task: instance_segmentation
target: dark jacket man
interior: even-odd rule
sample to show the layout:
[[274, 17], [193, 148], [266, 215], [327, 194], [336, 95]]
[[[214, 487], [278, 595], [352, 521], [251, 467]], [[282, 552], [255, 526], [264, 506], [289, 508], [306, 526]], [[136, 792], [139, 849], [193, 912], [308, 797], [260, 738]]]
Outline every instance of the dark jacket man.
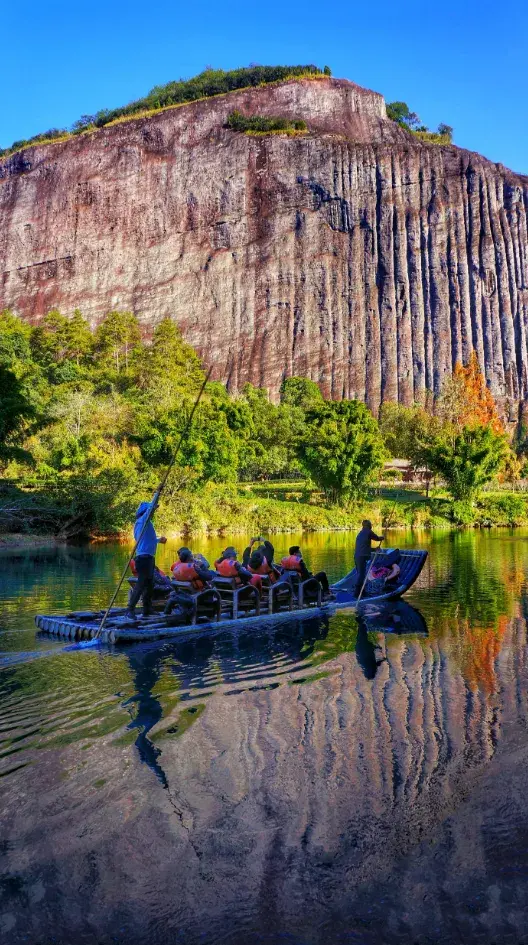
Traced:
[[372, 529], [372, 523], [368, 520], [362, 521], [362, 528], [356, 538], [354, 559], [356, 570], [356, 581], [355, 592], [357, 597], [361, 591], [367, 572], [367, 563], [371, 555], [372, 549], [371, 541], [383, 541], [383, 536], [379, 536], [374, 533]]
[[270, 567], [273, 563], [274, 553], [274, 546], [266, 539], [259, 537], [251, 539], [249, 546], [244, 549], [242, 560], [243, 566], [247, 568], [248, 567], [251, 555], [254, 551], [254, 545], [260, 543], [257, 550], [265, 557]]

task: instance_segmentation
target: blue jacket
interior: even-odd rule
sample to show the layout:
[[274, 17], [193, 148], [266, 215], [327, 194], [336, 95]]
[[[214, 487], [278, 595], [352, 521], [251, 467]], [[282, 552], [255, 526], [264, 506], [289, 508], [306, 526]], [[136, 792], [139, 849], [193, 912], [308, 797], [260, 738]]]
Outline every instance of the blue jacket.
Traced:
[[[150, 520], [145, 530], [137, 547], [136, 556], [145, 555], [155, 556], [158, 541], [154, 526]], [[134, 540], [138, 540], [144, 525], [146, 519], [153, 506], [155, 509], [155, 499], [151, 503], [143, 502], [138, 506], [134, 528]]]

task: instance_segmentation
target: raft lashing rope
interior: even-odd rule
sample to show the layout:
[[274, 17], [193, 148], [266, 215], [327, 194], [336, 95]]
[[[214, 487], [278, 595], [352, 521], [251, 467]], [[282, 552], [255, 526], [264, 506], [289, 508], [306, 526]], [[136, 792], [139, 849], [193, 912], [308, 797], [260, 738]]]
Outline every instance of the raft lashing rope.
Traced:
[[136, 626], [123, 624], [124, 608], [115, 608], [109, 613], [104, 630], [99, 634], [100, 621], [105, 612], [72, 612], [62, 616], [36, 615], [35, 620], [36, 625], [41, 632], [65, 640], [75, 641], [75, 646], [66, 649], [77, 649], [81, 646], [95, 646], [99, 644], [111, 644], [125, 639], [131, 643], [139, 640], [158, 639], [165, 636], [173, 636], [178, 625], [182, 630], [190, 628], [178, 624], [177, 620], [165, 617], [161, 614], [139, 619]]

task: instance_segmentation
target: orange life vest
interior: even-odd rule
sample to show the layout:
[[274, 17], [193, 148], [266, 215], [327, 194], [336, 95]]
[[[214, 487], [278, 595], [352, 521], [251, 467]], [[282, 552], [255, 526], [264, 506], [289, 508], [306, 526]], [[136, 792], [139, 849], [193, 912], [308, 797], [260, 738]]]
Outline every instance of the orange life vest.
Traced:
[[301, 567], [302, 555], [290, 555], [282, 558], [281, 563], [282, 568], [286, 570], [301, 572]]
[[237, 561], [235, 558], [224, 558], [222, 559], [218, 559], [215, 563], [215, 569], [222, 577], [237, 578], [238, 576], [238, 571], [236, 567]]
[[249, 565], [248, 568], [251, 573], [260, 575], [269, 576], [271, 583], [275, 583], [277, 577], [273, 569], [269, 564], [266, 558], [264, 556], [263, 562], [257, 569], [253, 568]]
[[171, 568], [175, 580], [180, 581], [190, 582], [195, 590], [202, 590], [205, 585], [199, 577], [192, 563], [177, 561]]

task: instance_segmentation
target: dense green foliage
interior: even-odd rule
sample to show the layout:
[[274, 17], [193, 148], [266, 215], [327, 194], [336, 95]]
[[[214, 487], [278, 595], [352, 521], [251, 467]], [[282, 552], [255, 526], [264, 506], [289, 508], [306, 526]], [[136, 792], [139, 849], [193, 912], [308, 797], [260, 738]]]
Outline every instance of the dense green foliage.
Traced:
[[21, 448], [16, 445], [20, 433], [29, 420], [33, 419], [35, 411], [29, 393], [25, 388], [23, 381], [4, 365], [0, 364], [0, 389], [3, 393], [0, 398], [0, 463], [19, 458], [25, 461], [28, 457]]
[[411, 129], [417, 127], [420, 123], [419, 117], [415, 112], [411, 112], [407, 103], [398, 101], [387, 103], [386, 107], [387, 117], [404, 127]]
[[323, 402], [323, 397], [320, 388], [315, 382], [307, 378], [294, 376], [284, 379], [281, 385], [280, 392], [281, 403], [290, 406], [300, 408], [307, 411], [320, 406]]
[[452, 143], [453, 135], [453, 128], [445, 123], [440, 123], [436, 131], [432, 131], [423, 124], [417, 113], [411, 111], [406, 102], [396, 101], [386, 105], [387, 117], [394, 121], [402, 127], [414, 134], [422, 140], [432, 143], [441, 144], [448, 144]]
[[255, 115], [251, 116], [245, 116], [239, 110], [234, 110], [228, 117], [226, 124], [230, 128], [235, 131], [244, 132], [263, 133], [276, 132], [307, 131], [307, 127], [306, 122], [302, 120], [290, 120], [286, 118], [279, 117]]
[[[74, 531], [105, 532], [124, 528], [139, 495], [154, 487], [171, 456], [205, 374], [195, 351], [184, 342], [173, 320], [162, 319], [148, 341], [143, 338], [136, 317], [130, 312], [111, 311], [93, 332], [78, 310], [69, 318], [53, 310], [33, 328], [7, 312], [0, 313], [0, 432], [2, 436], [0, 471], [4, 484], [39, 490], [47, 523], [50, 509], [61, 510], [56, 524]], [[223, 493], [227, 505], [236, 497], [237, 483], [281, 476], [302, 476], [302, 461], [328, 496], [340, 504], [359, 494], [369, 477], [379, 435], [376, 422], [361, 403], [326, 404], [316, 383], [304, 378], [288, 378], [282, 385], [280, 404], [271, 403], [267, 391], [248, 384], [238, 396], [231, 397], [220, 383], [209, 383], [181, 451], [166, 501], [175, 516], [193, 520], [192, 506], [210, 482], [221, 489], [235, 487], [235, 493]], [[324, 479], [317, 471], [315, 432], [323, 413], [327, 433], [333, 435], [331, 474]], [[326, 444], [321, 440], [320, 468], [326, 467]], [[337, 447], [339, 436], [346, 436], [346, 449]]]
[[[461, 422], [458, 416], [452, 413], [453, 407], [451, 395], [452, 378], [444, 385], [445, 397], [451, 412], [448, 420], [441, 417], [445, 407], [444, 398], [440, 397], [436, 407], [441, 416], [433, 416], [417, 405], [409, 407], [394, 403], [384, 404], [380, 412], [380, 427], [386, 447], [392, 455], [407, 459], [416, 467], [424, 467], [443, 480], [455, 502], [472, 503], [482, 487], [516, 459], [503, 432], [499, 429], [494, 429], [489, 419], [480, 423], [474, 418], [472, 422]], [[465, 405], [461, 398], [458, 408], [464, 417]], [[466, 514], [469, 523], [472, 514], [469, 509]]]
[[469, 502], [475, 498], [481, 486], [490, 481], [495, 474], [502, 468], [508, 449], [506, 438], [502, 435], [494, 433], [489, 427], [479, 426], [466, 426], [459, 430], [443, 429], [424, 446], [425, 464], [434, 472], [441, 476], [446, 483], [452, 496], [455, 501]]
[[385, 453], [378, 425], [364, 404], [357, 401], [325, 402], [319, 407], [312, 407], [307, 415], [306, 429], [299, 445], [299, 451], [303, 464], [314, 481], [333, 502], [343, 503], [364, 496], [368, 484], [372, 482], [383, 463]]
[[208, 68], [198, 75], [188, 80], [173, 81], [161, 86], [156, 86], [144, 97], [126, 105], [112, 109], [103, 109], [92, 115], [84, 115], [74, 123], [70, 131], [54, 129], [27, 139], [14, 142], [9, 148], [0, 149], [0, 157], [5, 156], [24, 147], [50, 141], [97, 128], [101, 128], [119, 118], [130, 117], [140, 113], [162, 109], [172, 105], [177, 105], [241, 89], [263, 85], [296, 77], [332, 74], [326, 65], [323, 71], [313, 64], [292, 66], [263, 66], [257, 65], [228, 71]]
[[[458, 524], [518, 524], [528, 520], [526, 500], [518, 496], [479, 497], [479, 491], [513, 456], [501, 429], [493, 429], [494, 405], [485, 401], [476, 364], [456, 370], [436, 405], [437, 417], [418, 406], [383, 405], [379, 426], [363, 403], [325, 401], [317, 384], [308, 378], [290, 377], [282, 381], [279, 404], [271, 402], [267, 391], [248, 384], [234, 397], [219, 383], [209, 383], [177, 462], [157, 520], [167, 528], [197, 531], [308, 529], [354, 527], [363, 512], [379, 523], [383, 518], [383, 501], [366, 495], [374, 485], [377, 489], [380, 468], [387, 454], [409, 458], [416, 467], [428, 466], [445, 484], [452, 498], [433, 490], [431, 502], [418, 492], [401, 494], [394, 523], [416, 526]], [[115, 533], [129, 528], [135, 504], [154, 488], [175, 447], [204, 376], [200, 360], [171, 319], [163, 319], [146, 340], [133, 313], [111, 311], [93, 331], [78, 310], [69, 318], [53, 310], [33, 328], [8, 312], [0, 313], [0, 518], [2, 531], [38, 530], [66, 535]], [[479, 422], [466, 422], [477, 401], [481, 414]], [[271, 483], [278, 477], [291, 483], [279, 488]]]
[[426, 458], [424, 454], [425, 445], [432, 440], [439, 427], [438, 420], [419, 405], [414, 405], [409, 407], [393, 402], [386, 402], [381, 406], [380, 415], [380, 427], [384, 442], [390, 456], [408, 459], [415, 467], [422, 467], [426, 465]]

